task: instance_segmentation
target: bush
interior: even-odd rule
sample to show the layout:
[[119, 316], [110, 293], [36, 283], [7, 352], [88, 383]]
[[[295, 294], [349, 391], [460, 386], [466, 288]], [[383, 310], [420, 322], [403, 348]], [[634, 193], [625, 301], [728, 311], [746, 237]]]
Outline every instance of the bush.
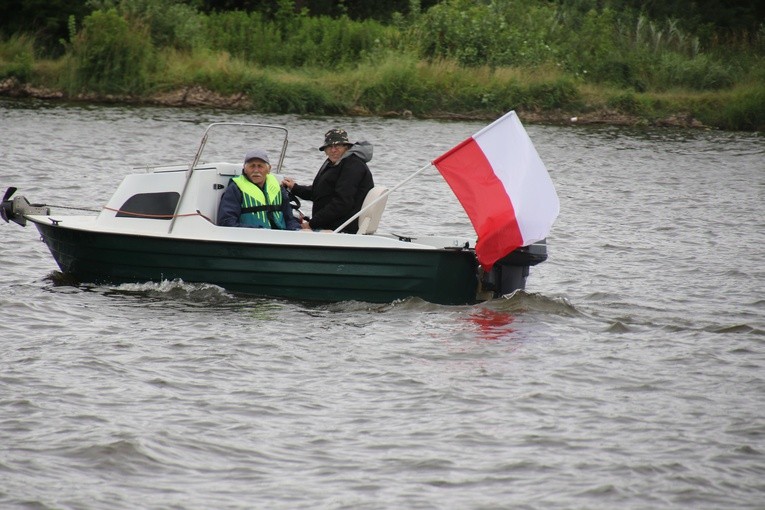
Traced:
[[277, 28], [275, 24], [266, 22], [260, 13], [256, 12], [247, 13], [242, 11], [230, 11], [228, 12], [213, 13], [205, 18], [205, 28], [207, 40], [213, 50], [223, 50], [235, 57], [251, 62], [256, 62], [266, 65], [277, 63], [284, 58], [281, 32]]
[[316, 18], [301, 16], [296, 19], [285, 41], [285, 49], [288, 63], [297, 66], [349, 66], [360, 62], [363, 56], [379, 52], [381, 48], [387, 47], [395, 29], [383, 26], [379, 23], [371, 20], [353, 21], [345, 16], [335, 19], [323, 16]]
[[698, 115], [704, 123], [728, 130], [740, 130], [765, 132], [765, 91], [760, 85], [740, 91], [736, 91], [718, 105]]
[[256, 110], [263, 112], [281, 113], [314, 114], [337, 114], [344, 111], [344, 106], [339, 102], [333, 99], [327, 91], [314, 86], [310, 83], [277, 82], [265, 76], [253, 80], [245, 89]]
[[632, 93], [621, 93], [607, 99], [606, 105], [610, 108], [616, 110], [622, 113], [634, 115], [639, 115], [645, 112], [645, 105]]
[[179, 0], [90, 0], [89, 2], [95, 9], [103, 11], [114, 9], [122, 16], [128, 19], [138, 21], [148, 28], [154, 47], [170, 47], [181, 50], [190, 50], [206, 46], [204, 27], [204, 16], [193, 7]]
[[106, 11], [96, 11], [84, 19], [82, 29], [75, 38], [72, 45], [72, 52], [75, 64], [75, 81], [73, 85], [77, 88], [102, 93], [142, 93], [148, 86], [150, 73], [155, 59], [154, 48], [146, 29], [136, 23], [130, 24], [113, 9]]
[[416, 114], [429, 111], [440, 106], [437, 101], [443, 98], [443, 94], [436, 94], [426, 83], [413, 62], [397, 65], [394, 62], [390, 62], [376, 73], [374, 82], [363, 89], [358, 101], [372, 111], [396, 111], [409, 110]]
[[595, 82], [612, 84], [621, 87], [634, 88], [639, 91], [644, 90], [645, 86], [643, 82], [635, 77], [636, 73], [631, 62], [615, 57], [613, 58], [606, 58], [599, 62], [592, 63], [592, 68], [589, 74], [588, 79]]
[[486, 99], [487, 106], [492, 107], [497, 111], [504, 112], [517, 109], [526, 103], [527, 95], [527, 89], [514, 81], [510, 81], [495, 88], [496, 92], [487, 94]]
[[528, 95], [528, 102], [527, 106], [544, 109], [551, 109], [562, 108], [570, 105], [579, 99], [579, 94], [575, 85], [569, 79], [562, 79], [549, 83], [533, 84], [529, 86]]
[[703, 54], [697, 56], [691, 59], [686, 58], [674, 53], [668, 53], [661, 56], [659, 62], [654, 84], [656, 89], [677, 88], [685, 88], [693, 90], [717, 90], [730, 87], [734, 82], [731, 70], [722, 64]]
[[617, 42], [615, 27], [615, 13], [607, 9], [601, 13], [591, 10], [582, 17], [576, 17], [566, 18], [566, 23], [558, 32], [558, 42], [565, 67], [576, 75], [591, 81], [622, 81], [625, 74], [631, 74], [624, 69]]
[[466, 66], [506, 66], [537, 65], [554, 59], [555, 53], [549, 44], [550, 31], [554, 28], [555, 10], [549, 5], [510, 0], [495, 0], [487, 3], [468, 0], [448, 0], [431, 8], [415, 22], [410, 38], [421, 56], [429, 60], [454, 59]]
[[386, 27], [375, 21], [353, 21], [344, 16], [337, 19], [326, 17], [311, 17], [300, 15], [274, 22], [268, 21], [258, 12], [231, 11], [211, 14], [207, 17], [206, 26], [207, 37], [213, 49], [224, 50], [235, 56], [251, 62], [269, 66], [318, 67], [326, 65], [337, 66], [348, 66], [356, 64], [390, 46], [396, 32], [394, 27]]
[[14, 77], [23, 82], [28, 81], [32, 76], [35, 59], [35, 53], [34, 40], [31, 36], [22, 34], [16, 34], [0, 44], [0, 78]]

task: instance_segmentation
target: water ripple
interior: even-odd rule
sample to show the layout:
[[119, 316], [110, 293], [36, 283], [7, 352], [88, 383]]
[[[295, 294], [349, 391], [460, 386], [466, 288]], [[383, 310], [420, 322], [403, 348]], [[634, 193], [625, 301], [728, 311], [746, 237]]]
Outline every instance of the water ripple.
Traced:
[[[555, 181], [561, 200], [561, 215], [548, 239], [550, 260], [532, 269], [526, 290], [476, 306], [442, 306], [411, 298], [380, 305], [360, 302], [322, 304], [239, 296], [216, 287], [178, 281], [133, 285], [80, 285], [63, 278], [34, 230], [1, 223], [0, 434], [3, 508], [275, 508], [381, 509], [386, 508], [625, 508], [759, 509], [765, 492], [763, 340], [765, 300], [761, 297], [765, 252], [751, 248], [763, 242], [763, 139], [741, 133], [526, 126]], [[412, 120], [276, 116], [211, 110], [69, 106], [0, 100], [1, 176], [31, 200], [100, 208], [128, 167], [189, 160], [206, 123], [223, 120], [289, 124], [291, 141], [282, 172], [309, 181], [321, 162], [317, 143], [328, 127], [346, 126], [353, 137], [376, 141], [374, 166], [376, 182], [390, 187], [480, 128], [480, 124]], [[427, 171], [387, 207], [381, 229], [403, 233], [474, 235], [469, 221], [436, 171]], [[232, 139], [225, 149], [236, 155], [248, 141]], [[62, 186], [50, 186], [50, 180], [66, 173]]]

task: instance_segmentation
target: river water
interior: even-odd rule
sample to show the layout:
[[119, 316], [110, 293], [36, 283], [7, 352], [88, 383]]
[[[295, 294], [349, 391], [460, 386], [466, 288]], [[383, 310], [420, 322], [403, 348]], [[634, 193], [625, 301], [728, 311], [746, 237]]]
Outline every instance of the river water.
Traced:
[[[379, 305], [356, 302], [317, 304], [235, 296], [215, 287], [177, 282], [116, 286], [71, 285], [64, 280], [33, 226], [0, 223], [0, 503], [2, 509], [499, 509], [765, 508], [765, 139], [756, 135], [718, 131], [526, 125], [561, 198], [561, 214], [549, 237], [550, 260], [532, 269], [526, 292], [476, 306], [442, 307], [414, 299]], [[83, 106], [4, 100], [0, 103], [0, 192], [13, 185], [33, 203], [99, 209], [131, 167], [155, 163], [190, 162], [206, 124], [219, 121], [262, 122], [290, 127], [290, 144], [281, 173], [308, 182], [322, 161], [317, 147], [328, 127], [344, 126], [352, 137], [376, 144], [372, 168], [377, 184], [393, 186], [485, 124], [396, 119], [272, 116], [212, 110]], [[379, 230], [400, 233], [474, 235], [466, 216], [434, 168], [429, 169], [390, 199]], [[230, 141], [230, 160], [237, 162], [247, 147]]]

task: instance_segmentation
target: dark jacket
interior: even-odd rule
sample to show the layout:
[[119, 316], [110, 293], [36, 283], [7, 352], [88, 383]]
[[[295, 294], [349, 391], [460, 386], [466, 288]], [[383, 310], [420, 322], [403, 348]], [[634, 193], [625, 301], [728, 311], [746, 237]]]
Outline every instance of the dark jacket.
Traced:
[[[367, 194], [374, 186], [373, 176], [365, 163], [372, 158], [372, 145], [366, 142], [358, 142], [347, 151], [336, 165], [332, 165], [327, 158], [310, 186], [294, 184], [292, 191], [296, 196], [313, 202], [312, 214], [309, 224], [313, 229], [327, 229], [334, 230], [359, 211]], [[354, 234], [358, 231], [358, 219], [343, 228], [343, 232]]]
[[[224, 192], [219, 205], [217, 220], [218, 226], [249, 227], [254, 227], [251, 225], [244, 225], [240, 221], [243, 193], [233, 181], [229, 181], [229, 185]], [[282, 212], [284, 215], [286, 226], [286, 230], [300, 230], [300, 223], [294, 216], [287, 190], [282, 187]]]

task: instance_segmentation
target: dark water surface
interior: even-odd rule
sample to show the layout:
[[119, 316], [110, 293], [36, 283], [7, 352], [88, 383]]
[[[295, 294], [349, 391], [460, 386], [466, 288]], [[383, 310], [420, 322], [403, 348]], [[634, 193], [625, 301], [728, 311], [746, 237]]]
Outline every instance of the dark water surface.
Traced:
[[[0, 223], [0, 508], [19, 509], [400, 509], [534, 509], [765, 508], [765, 139], [749, 134], [707, 131], [527, 126], [561, 197], [561, 214], [551, 234], [549, 261], [532, 269], [526, 293], [476, 306], [450, 307], [409, 300], [381, 305], [362, 303], [317, 304], [239, 297], [214, 287], [173, 282], [113, 287], [67, 285], [34, 228]], [[181, 109], [64, 106], [3, 100], [0, 107], [0, 193], [12, 184], [32, 202], [99, 209], [132, 166], [190, 161], [206, 124], [216, 121], [255, 121], [289, 126], [290, 142], [283, 173], [309, 182], [322, 161], [317, 146], [327, 128], [345, 126], [353, 139], [368, 139], [376, 145], [372, 168], [377, 183], [391, 187], [484, 125], [479, 123], [363, 118], [309, 118]], [[433, 168], [390, 198], [380, 229], [397, 233], [473, 235], [472, 227], [448, 188]], [[233, 162], [248, 148], [225, 139]]]

